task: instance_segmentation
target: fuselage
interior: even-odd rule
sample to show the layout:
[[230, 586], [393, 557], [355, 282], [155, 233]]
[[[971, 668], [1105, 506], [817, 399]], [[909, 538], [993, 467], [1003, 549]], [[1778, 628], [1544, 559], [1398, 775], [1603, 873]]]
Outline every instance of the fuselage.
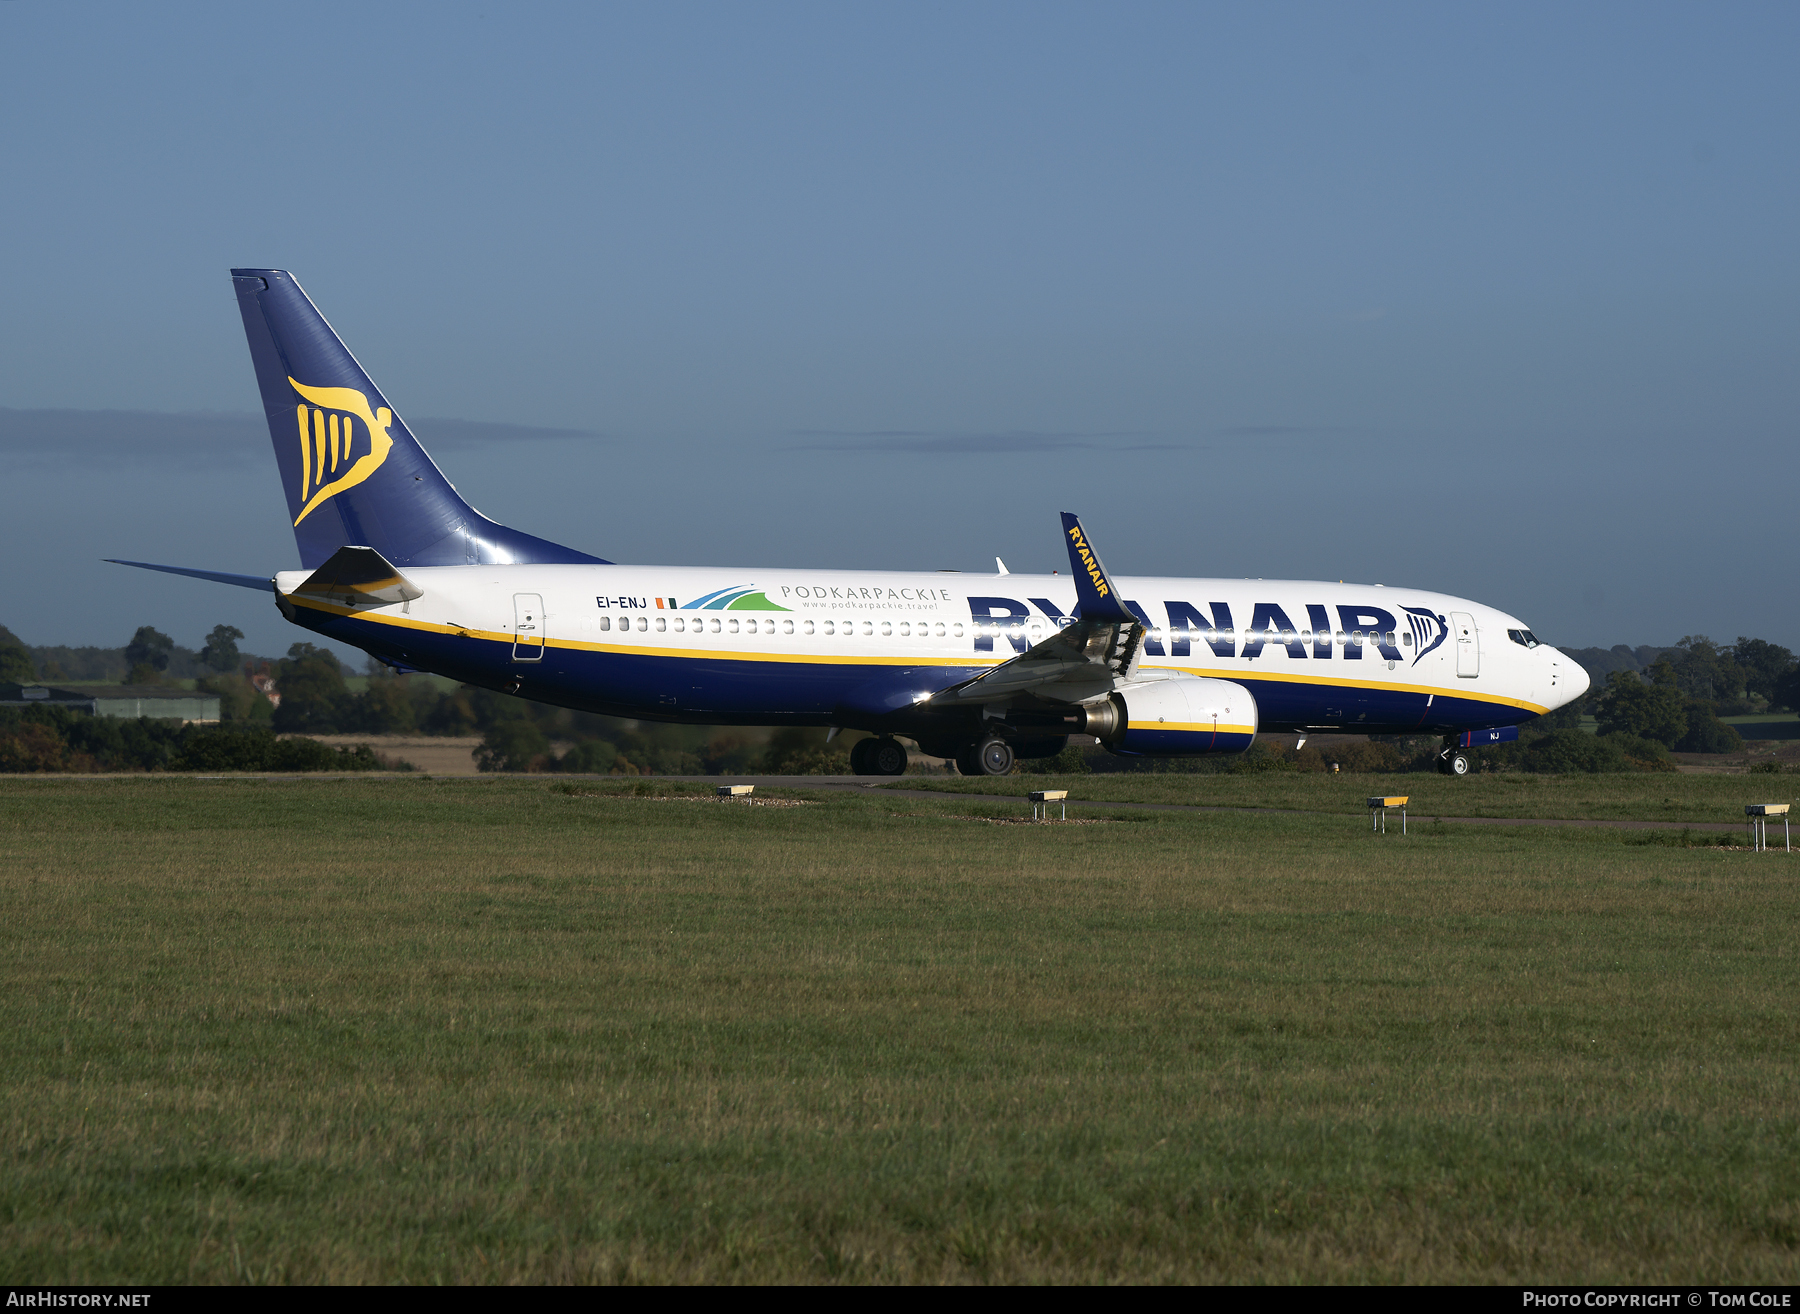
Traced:
[[[290, 596], [308, 572], [284, 572], [274, 580], [285, 613], [298, 623], [394, 663], [568, 707], [626, 717], [715, 724], [833, 725], [910, 734], [932, 720], [923, 699], [1031, 648], [1076, 612], [1076, 583], [1068, 576], [539, 564], [414, 567], [404, 573], [423, 596], [380, 607]], [[1571, 701], [1587, 690], [1587, 675], [1561, 652], [1536, 642], [1520, 619], [1465, 599], [1405, 588], [1325, 582], [1117, 576], [1118, 593], [1146, 626], [1140, 669], [1232, 680], [1254, 694], [1263, 731], [1448, 732], [1513, 725]]]

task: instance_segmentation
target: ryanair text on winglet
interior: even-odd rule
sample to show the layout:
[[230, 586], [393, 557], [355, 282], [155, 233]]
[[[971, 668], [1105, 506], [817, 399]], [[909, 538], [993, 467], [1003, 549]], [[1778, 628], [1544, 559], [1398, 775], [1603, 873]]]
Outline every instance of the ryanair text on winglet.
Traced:
[[1108, 583], [1095, 558], [1086, 544], [1079, 526], [1069, 528], [1068, 532], [1074, 545], [1079, 551], [1082, 560], [1101, 598], [1107, 596], [1110, 591]]

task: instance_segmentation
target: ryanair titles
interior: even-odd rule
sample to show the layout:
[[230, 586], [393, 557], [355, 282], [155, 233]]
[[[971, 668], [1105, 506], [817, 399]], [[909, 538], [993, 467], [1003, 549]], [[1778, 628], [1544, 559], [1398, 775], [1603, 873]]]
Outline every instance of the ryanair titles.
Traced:
[[[1442, 644], [1449, 629], [1447, 618], [1423, 607], [1402, 607], [1404, 621], [1385, 608], [1363, 605], [1306, 604], [1304, 619], [1293, 618], [1279, 603], [1255, 602], [1247, 623], [1240, 629], [1229, 604], [1218, 600], [1202, 606], [1177, 599], [1161, 603], [1167, 625], [1158, 621], [1140, 601], [1121, 600], [1145, 628], [1144, 656], [1188, 657], [1210, 650], [1215, 657], [1254, 659], [1277, 647], [1294, 659], [1363, 659], [1366, 653], [1375, 659], [1414, 664]], [[1069, 618], [1048, 598], [1017, 599], [973, 596], [968, 598], [977, 651], [994, 651], [996, 637], [1007, 641], [1016, 652], [1027, 652], [1033, 641], [1026, 630], [1036, 611], [1053, 623], [1066, 624]]]

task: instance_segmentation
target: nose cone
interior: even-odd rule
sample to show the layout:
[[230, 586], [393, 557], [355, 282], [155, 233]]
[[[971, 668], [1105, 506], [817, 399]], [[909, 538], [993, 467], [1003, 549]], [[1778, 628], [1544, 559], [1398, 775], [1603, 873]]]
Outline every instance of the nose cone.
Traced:
[[1590, 677], [1583, 667], [1558, 650], [1554, 659], [1557, 667], [1556, 691], [1560, 699], [1558, 706], [1565, 705], [1578, 699], [1588, 692], [1591, 684]]

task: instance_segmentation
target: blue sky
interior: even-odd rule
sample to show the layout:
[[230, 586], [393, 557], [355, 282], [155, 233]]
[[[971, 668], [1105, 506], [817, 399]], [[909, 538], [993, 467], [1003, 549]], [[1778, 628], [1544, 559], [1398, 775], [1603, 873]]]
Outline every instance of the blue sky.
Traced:
[[904, 568], [1059, 567], [1056, 512], [1080, 511], [1115, 572], [1368, 580], [1445, 590], [1506, 608], [1566, 646], [1754, 634], [1800, 648], [1790, 549], [1800, 311], [1800, 11], [1789, 5], [744, 5], [126, 6], [0, 2], [0, 131], [8, 193], [0, 282], [0, 549], [31, 566], [0, 586], [0, 620], [31, 642], [118, 643], [149, 622], [191, 645], [222, 620], [271, 653], [301, 637], [258, 595], [100, 564], [109, 555], [251, 572], [296, 564], [255, 390], [227, 275], [233, 264], [291, 268], [469, 499], [495, 518], [619, 561]]

